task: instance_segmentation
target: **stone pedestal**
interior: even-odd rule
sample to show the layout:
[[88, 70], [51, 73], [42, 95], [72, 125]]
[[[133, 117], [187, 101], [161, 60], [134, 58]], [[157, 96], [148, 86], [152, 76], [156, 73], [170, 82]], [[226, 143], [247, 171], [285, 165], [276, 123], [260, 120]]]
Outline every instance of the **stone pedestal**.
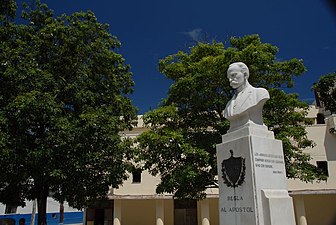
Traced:
[[295, 225], [294, 213], [292, 200], [287, 191], [287, 181], [282, 146], [282, 142], [274, 139], [273, 132], [267, 130], [266, 126], [246, 126], [222, 136], [222, 143], [217, 146], [217, 158], [219, 185], [219, 195], [220, 225]]

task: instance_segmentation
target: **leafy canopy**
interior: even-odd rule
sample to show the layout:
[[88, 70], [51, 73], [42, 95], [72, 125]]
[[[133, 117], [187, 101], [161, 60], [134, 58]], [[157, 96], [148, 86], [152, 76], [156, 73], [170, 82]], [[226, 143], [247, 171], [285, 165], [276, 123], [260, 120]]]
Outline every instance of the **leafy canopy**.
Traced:
[[270, 44], [262, 43], [258, 35], [252, 35], [241, 38], [230, 38], [231, 46], [225, 48], [223, 43], [216, 42], [210, 43], [199, 43], [186, 52], [180, 51], [161, 60], [159, 64], [160, 72], [173, 81], [166, 98], [158, 108], [144, 115], [144, 121], [151, 129], [139, 136], [139, 161], [143, 161], [144, 169], [148, 169], [153, 175], [160, 175], [161, 181], [156, 189], [158, 193], [172, 193], [179, 198], [204, 198], [206, 188], [217, 186], [216, 181], [217, 170], [216, 166], [215, 145], [221, 142], [221, 135], [225, 134], [229, 127], [229, 123], [222, 114], [227, 102], [233, 95], [226, 76], [226, 72], [229, 64], [239, 61], [246, 63], [250, 70], [250, 83], [254, 86], [263, 87], [269, 90], [271, 98], [265, 105], [263, 114], [266, 125], [274, 131], [276, 138], [283, 141], [287, 173], [288, 177], [308, 181], [325, 178], [317, 168], [309, 163], [310, 157], [302, 151], [305, 147], [313, 146], [313, 142], [307, 139], [303, 124], [312, 122], [305, 118], [309, 106], [298, 100], [297, 94], [287, 94], [278, 88], [285, 87], [289, 88], [293, 86], [293, 77], [301, 75], [305, 70], [303, 63], [300, 59], [292, 59], [284, 61], [277, 60], [278, 48]]
[[331, 113], [336, 113], [336, 73], [329, 73], [331, 74], [324, 75], [319, 78], [318, 83], [314, 84], [313, 88], [316, 92], [318, 96], [319, 100], [321, 100], [326, 110], [330, 110]]
[[[17, 205], [23, 204], [25, 199], [38, 199], [39, 224], [45, 224], [45, 218], [39, 217], [45, 215], [46, 199], [49, 193], [59, 202], [68, 201], [71, 206], [82, 208], [93, 200], [104, 197], [111, 186], [116, 187], [126, 178], [126, 171], [128, 167], [129, 143], [120, 139], [119, 132], [126, 129], [130, 129], [136, 112], [129, 97], [133, 90], [133, 83], [129, 67], [122, 56], [116, 52], [121, 45], [117, 38], [110, 34], [108, 25], [99, 23], [92, 12], [77, 12], [71, 15], [53, 16], [53, 11], [37, 0], [33, 10], [27, 7], [22, 15], [27, 24], [17, 24], [8, 20], [0, 25], [0, 166], [2, 170], [0, 178], [0, 201], [8, 204]], [[0, 8], [2, 13], [7, 11]], [[12, 16], [10, 9], [8, 16]]]

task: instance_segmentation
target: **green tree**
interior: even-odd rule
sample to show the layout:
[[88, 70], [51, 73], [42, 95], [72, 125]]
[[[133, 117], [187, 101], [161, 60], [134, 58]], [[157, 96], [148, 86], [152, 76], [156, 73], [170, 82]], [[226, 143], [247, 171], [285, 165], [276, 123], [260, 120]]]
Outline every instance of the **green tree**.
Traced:
[[331, 73], [320, 77], [317, 83], [313, 85], [313, 88], [316, 92], [319, 98], [323, 103], [324, 106], [326, 110], [330, 110], [331, 113], [336, 113], [336, 73]]
[[264, 107], [264, 120], [269, 129], [273, 130], [276, 138], [283, 141], [287, 174], [291, 178], [298, 178], [307, 182], [316, 179], [325, 179], [317, 168], [309, 163], [310, 156], [304, 153], [303, 149], [309, 146], [313, 146], [313, 142], [307, 139], [305, 129], [302, 124], [312, 122], [305, 118], [308, 109], [308, 105], [298, 100], [298, 96], [294, 94], [286, 94], [278, 88], [283, 87], [293, 87], [293, 77], [301, 75], [305, 70], [303, 62], [297, 59], [282, 61], [276, 59], [278, 48], [269, 44], [261, 43], [259, 35], [253, 35], [240, 38], [230, 38], [231, 47], [225, 48], [222, 43], [199, 43], [191, 48], [189, 52], [181, 51], [160, 61], [159, 66], [160, 72], [173, 81], [168, 93], [168, 97], [162, 102], [159, 108], [144, 115], [144, 122], [149, 125], [150, 130], [139, 136], [138, 160], [144, 163], [144, 169], [148, 169], [153, 175], [160, 175], [161, 181], [156, 189], [158, 193], [172, 193], [179, 198], [204, 198], [206, 188], [216, 186], [217, 167], [216, 166], [215, 145], [221, 142], [221, 135], [225, 134], [229, 127], [229, 122], [223, 117], [222, 112], [233, 93], [226, 77], [226, 72], [229, 64], [238, 61], [244, 62], [249, 66], [250, 72], [249, 80], [252, 85], [266, 88], [270, 91], [271, 98]]
[[[71, 206], [81, 208], [98, 198], [105, 198], [110, 186], [117, 187], [127, 177], [126, 172], [129, 165], [128, 157], [130, 148], [127, 140], [123, 141], [118, 133], [123, 130], [131, 128], [136, 112], [129, 97], [133, 90], [133, 83], [128, 65], [125, 65], [124, 58], [116, 52], [121, 43], [109, 33], [108, 25], [99, 23], [93, 12], [82, 12], [54, 17], [53, 11], [37, 0], [33, 10], [27, 7], [21, 16], [26, 20], [26, 24], [16, 24], [5, 17], [0, 27], [0, 164], [1, 171], [0, 180], [0, 201], [11, 205], [23, 205], [25, 199], [38, 199], [38, 225], [46, 224], [46, 201], [49, 194], [59, 202], [68, 201]], [[5, 15], [6, 9], [0, 12]]]
[[2, 0], [0, 7], [0, 22], [3, 23], [7, 23], [14, 19], [16, 14], [17, 5], [15, 0]]

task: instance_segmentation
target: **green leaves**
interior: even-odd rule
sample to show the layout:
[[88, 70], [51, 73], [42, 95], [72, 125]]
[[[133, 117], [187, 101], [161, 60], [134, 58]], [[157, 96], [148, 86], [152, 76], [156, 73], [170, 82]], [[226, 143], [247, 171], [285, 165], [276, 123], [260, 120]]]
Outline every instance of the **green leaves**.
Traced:
[[16, 1], [14, 0], [3, 0], [0, 5], [0, 22], [5, 23], [6, 23], [15, 18], [16, 11], [17, 7]]
[[332, 73], [325, 75], [320, 77], [320, 78], [317, 84], [314, 84], [313, 88], [317, 95], [320, 101], [322, 101], [326, 109], [331, 111], [331, 113], [336, 113], [336, 73]]
[[[0, 176], [0, 201], [5, 202], [15, 201], [19, 202], [28, 199], [42, 198], [40, 193], [54, 192], [54, 198], [62, 202], [66, 200], [74, 207], [82, 208], [98, 197], [105, 196], [110, 186], [117, 187], [126, 179], [126, 170], [129, 166], [126, 156], [130, 155], [130, 142], [121, 140], [118, 132], [131, 128], [137, 112], [129, 98], [134, 85], [128, 65], [125, 65], [125, 59], [114, 51], [121, 46], [119, 40], [110, 34], [107, 25], [99, 23], [93, 12], [81, 12], [55, 18], [51, 9], [37, 0], [33, 9], [26, 6], [22, 16], [28, 22], [23, 25], [8, 23], [0, 24], [0, 136], [0, 165], [6, 176]], [[10, 192], [10, 188], [16, 188], [14, 192]]]
[[166, 192], [172, 193], [179, 198], [204, 198], [206, 188], [216, 186], [216, 177], [217, 173], [215, 145], [221, 142], [221, 135], [225, 134], [229, 127], [229, 122], [223, 117], [222, 112], [233, 93], [226, 77], [226, 73], [229, 63], [241, 61], [247, 64], [250, 70], [250, 83], [254, 86], [261, 86], [269, 90], [271, 98], [266, 104], [264, 110], [264, 119], [267, 126], [274, 131], [277, 138], [283, 140], [287, 172], [289, 177], [310, 181], [317, 179], [325, 179], [314, 165], [309, 164], [310, 156], [304, 153], [304, 148], [313, 146], [313, 142], [307, 139], [303, 124], [312, 124], [305, 117], [308, 107], [305, 103], [298, 100], [298, 94], [288, 94], [276, 88], [293, 86], [293, 77], [301, 75], [305, 70], [303, 62], [297, 59], [291, 59], [287, 61], [279, 61], [276, 57], [279, 48], [267, 43], [262, 43], [258, 35], [251, 35], [240, 38], [234, 37], [230, 39], [230, 47], [225, 48], [223, 43], [198, 43], [187, 52], [180, 52], [168, 56], [160, 61], [159, 66], [160, 72], [173, 81], [166, 98], [159, 108], [145, 114], [144, 122], [149, 125], [150, 130], [139, 136], [138, 160], [144, 163], [144, 169], [148, 169], [153, 175], [160, 175], [162, 181], [157, 187], [157, 192], [162, 193]]

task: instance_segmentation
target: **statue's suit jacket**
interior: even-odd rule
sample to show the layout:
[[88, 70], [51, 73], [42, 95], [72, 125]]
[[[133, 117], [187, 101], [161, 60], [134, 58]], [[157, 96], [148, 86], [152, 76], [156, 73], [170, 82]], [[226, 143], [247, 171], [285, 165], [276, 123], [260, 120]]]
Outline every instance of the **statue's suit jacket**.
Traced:
[[231, 100], [227, 103], [224, 113], [225, 118], [230, 118], [242, 114], [251, 108], [255, 106], [261, 101], [265, 99], [269, 99], [269, 94], [267, 90], [263, 88], [256, 88], [248, 84], [246, 88], [237, 94], [234, 95]]

